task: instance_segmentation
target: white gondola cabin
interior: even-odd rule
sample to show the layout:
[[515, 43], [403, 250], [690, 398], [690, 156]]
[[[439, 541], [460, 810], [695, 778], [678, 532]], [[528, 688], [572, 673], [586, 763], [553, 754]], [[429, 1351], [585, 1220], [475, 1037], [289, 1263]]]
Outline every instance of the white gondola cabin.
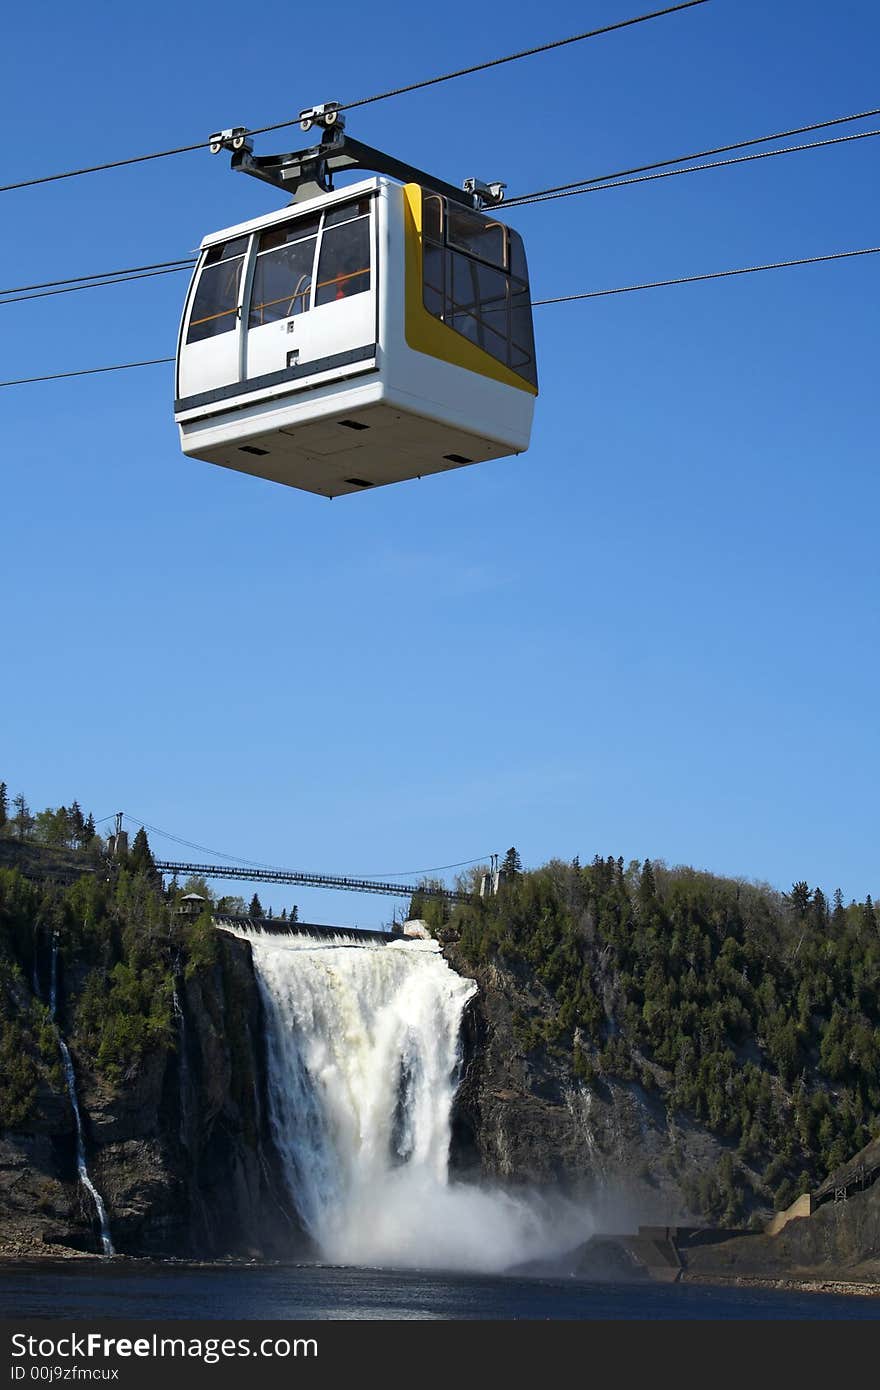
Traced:
[[375, 176], [205, 237], [184, 309], [178, 344], [175, 413], [184, 454], [330, 497], [522, 452], [528, 448], [537, 381], [527, 267], [521, 237], [493, 216], [419, 185]]

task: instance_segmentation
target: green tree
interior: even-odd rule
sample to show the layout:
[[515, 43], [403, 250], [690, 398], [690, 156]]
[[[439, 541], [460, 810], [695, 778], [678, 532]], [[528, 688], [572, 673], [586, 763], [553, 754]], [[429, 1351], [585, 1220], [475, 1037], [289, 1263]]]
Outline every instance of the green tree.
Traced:
[[150, 849], [147, 835], [145, 830], [142, 826], [137, 832], [132, 843], [129, 855], [129, 866], [133, 872], [155, 872], [155, 863]]
[[508, 881], [512, 880], [518, 877], [522, 874], [523, 869], [521, 857], [515, 847], [510, 847], [507, 852], [501, 865], [502, 873]]
[[0, 782], [0, 830], [6, 827], [8, 820], [8, 807], [9, 807], [7, 786], [4, 782]]
[[656, 896], [656, 882], [652, 864], [649, 859], [645, 859], [641, 869], [641, 874], [639, 882], [639, 900], [645, 905], [652, 903]]
[[261, 919], [264, 915], [264, 910], [256, 891], [251, 900], [248, 911], [248, 916], [255, 919]]
[[71, 838], [71, 828], [69, 812], [64, 805], [57, 808], [48, 807], [37, 814], [33, 821], [33, 836], [40, 843], [49, 846], [69, 846]]
[[16, 837], [21, 840], [29, 838], [34, 828], [34, 818], [31, 813], [23, 793], [19, 793], [13, 800], [13, 805], [15, 813], [11, 821]]
[[77, 800], [74, 799], [69, 810], [69, 817], [70, 833], [74, 843], [81, 846], [85, 823], [81, 808]]
[[812, 894], [808, 884], [804, 881], [799, 881], [793, 884], [791, 891], [787, 896], [794, 914], [799, 920], [805, 917], [809, 906]]

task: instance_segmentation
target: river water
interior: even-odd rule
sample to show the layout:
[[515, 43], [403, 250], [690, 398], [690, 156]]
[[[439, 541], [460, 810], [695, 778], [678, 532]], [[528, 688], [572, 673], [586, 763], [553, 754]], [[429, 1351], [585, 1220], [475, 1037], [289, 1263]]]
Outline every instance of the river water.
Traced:
[[346, 1320], [567, 1319], [723, 1319], [877, 1319], [880, 1315], [879, 1298], [686, 1285], [601, 1285], [573, 1281], [305, 1265], [187, 1266], [117, 1260], [104, 1262], [95, 1260], [0, 1266], [0, 1317], [193, 1319]]

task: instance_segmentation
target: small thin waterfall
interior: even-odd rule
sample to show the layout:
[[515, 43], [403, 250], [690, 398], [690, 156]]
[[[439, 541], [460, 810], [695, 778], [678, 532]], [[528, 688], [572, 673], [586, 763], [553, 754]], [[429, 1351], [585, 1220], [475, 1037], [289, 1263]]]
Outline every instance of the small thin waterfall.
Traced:
[[76, 1138], [77, 1170], [80, 1182], [92, 1198], [99, 1222], [102, 1251], [106, 1256], [115, 1254], [106, 1207], [90, 1176], [86, 1160], [84, 1134], [76, 1087], [75, 1073], [70, 1052], [57, 1023], [57, 940], [53, 939], [51, 961], [50, 990], [50, 1015], [55, 1024], [68, 1092], [75, 1120]]
[[99, 1220], [102, 1250], [105, 1255], [113, 1255], [115, 1251], [112, 1242], [108, 1217], [103, 1200], [90, 1177], [86, 1161], [82, 1121], [79, 1108], [72, 1060], [66, 1043], [59, 1033], [58, 1041], [62, 1056], [67, 1085], [76, 1125], [77, 1151], [77, 1168], [80, 1181], [92, 1198]]
[[345, 934], [330, 940], [239, 931], [250, 941], [266, 1017], [269, 1118], [293, 1205], [324, 1259], [347, 1264], [497, 1270], [577, 1243], [577, 1221], [550, 1211], [533, 1193], [517, 1195], [448, 1178], [452, 1107], [459, 1079], [462, 1013], [477, 986], [451, 969], [434, 941], [367, 943]]
[[183, 1147], [189, 1149], [190, 1117], [189, 1097], [190, 1087], [189, 1062], [187, 1052], [186, 1021], [177, 991], [175, 979], [172, 985], [172, 1002], [178, 1030], [179, 1065], [180, 1131], [180, 1139]]

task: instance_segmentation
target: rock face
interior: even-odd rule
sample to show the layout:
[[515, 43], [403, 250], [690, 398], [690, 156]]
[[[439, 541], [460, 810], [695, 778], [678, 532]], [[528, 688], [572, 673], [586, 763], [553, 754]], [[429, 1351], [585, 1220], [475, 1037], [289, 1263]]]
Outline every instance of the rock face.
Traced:
[[[267, 1121], [265, 1059], [262, 1013], [248, 942], [221, 933], [217, 964], [177, 984], [176, 1045], [154, 1050], [116, 1088], [83, 1069], [74, 1058], [90, 1175], [107, 1205], [114, 1245], [120, 1253], [208, 1258], [226, 1255], [277, 1257], [302, 1251], [305, 1242], [293, 1218]], [[8, 1253], [23, 1253], [52, 1246], [98, 1251], [94, 1209], [77, 1181], [74, 1116], [62, 1081], [57, 1090], [42, 1091], [26, 1128], [0, 1138], [0, 1246]]]
[[743, 1278], [784, 1278], [791, 1275], [824, 1274], [828, 1276], [879, 1279], [880, 1275], [880, 1181], [866, 1191], [853, 1193], [845, 1201], [824, 1203], [812, 1215], [791, 1220], [778, 1235], [748, 1235], [693, 1249], [685, 1256], [685, 1267], [692, 1276]]
[[553, 1185], [581, 1193], [595, 1211], [598, 1228], [612, 1231], [631, 1229], [640, 1222], [675, 1224], [693, 1219], [684, 1192], [689, 1177], [717, 1166], [725, 1149], [704, 1128], [668, 1114], [659, 1090], [649, 1091], [642, 1084], [607, 1078], [584, 1083], [574, 1077], [568, 1057], [554, 1058], [548, 1050], [524, 1053], [516, 1038], [516, 1015], [526, 1011], [534, 1016], [552, 1005], [535, 979], [491, 963], [473, 970], [463, 959], [454, 942], [444, 947], [448, 962], [460, 973], [476, 979], [480, 990], [467, 1007], [462, 1077], [454, 1109], [452, 1163], [457, 1172], [515, 1184]]

